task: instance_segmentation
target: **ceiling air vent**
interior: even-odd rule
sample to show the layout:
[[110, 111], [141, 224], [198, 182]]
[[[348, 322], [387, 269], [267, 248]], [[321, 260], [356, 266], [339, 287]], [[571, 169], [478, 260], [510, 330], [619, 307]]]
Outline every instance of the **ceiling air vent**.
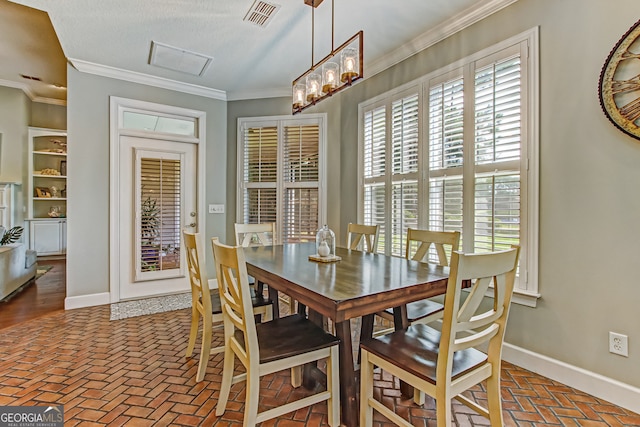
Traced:
[[253, 4], [245, 16], [243, 20], [245, 21], [264, 28], [267, 26], [281, 6], [277, 4], [273, 3], [269, 3], [262, 0], [255, 0]]

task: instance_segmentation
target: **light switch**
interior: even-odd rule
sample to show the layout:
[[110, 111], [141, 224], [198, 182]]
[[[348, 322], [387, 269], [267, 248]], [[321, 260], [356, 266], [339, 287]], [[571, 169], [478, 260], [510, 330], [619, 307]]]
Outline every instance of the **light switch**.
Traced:
[[210, 204], [209, 207], [208, 212], [211, 213], [224, 213], [225, 209], [224, 208], [224, 204]]

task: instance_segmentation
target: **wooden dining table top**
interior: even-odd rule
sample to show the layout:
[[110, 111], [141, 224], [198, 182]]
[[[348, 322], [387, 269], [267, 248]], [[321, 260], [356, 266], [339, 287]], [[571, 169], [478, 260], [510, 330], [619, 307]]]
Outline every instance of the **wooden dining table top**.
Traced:
[[449, 268], [414, 261], [403, 258], [340, 248], [336, 248], [336, 254], [342, 260], [333, 262], [322, 262], [309, 260], [309, 256], [316, 253], [316, 243], [300, 243], [258, 247], [246, 247], [244, 251], [249, 275], [259, 275], [266, 283], [286, 293], [301, 303], [328, 317], [337, 322], [374, 313], [410, 302], [443, 294], [448, 280]]

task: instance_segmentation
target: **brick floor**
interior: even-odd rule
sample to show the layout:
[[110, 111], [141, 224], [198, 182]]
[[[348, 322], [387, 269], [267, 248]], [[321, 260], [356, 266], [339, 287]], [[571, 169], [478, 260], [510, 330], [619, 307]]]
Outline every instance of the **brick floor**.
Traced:
[[[211, 357], [204, 382], [196, 383], [198, 347], [192, 359], [184, 357], [190, 321], [188, 309], [109, 322], [109, 307], [102, 306], [54, 313], [0, 330], [0, 405], [38, 405], [63, 404], [65, 413], [65, 426], [240, 426], [243, 417], [244, 401], [244, 384], [233, 385], [227, 411], [221, 418], [214, 415], [221, 378], [222, 354]], [[503, 372], [502, 393], [506, 426], [566, 425], [577, 426], [640, 426], [640, 416], [601, 400], [505, 362]], [[386, 402], [408, 416], [414, 426], [435, 426], [435, 408], [433, 400], [428, 399], [423, 408], [400, 396], [397, 381], [386, 373], [376, 373], [376, 393], [383, 395]], [[269, 407], [270, 402], [302, 396], [307, 391], [290, 387], [288, 371], [262, 378], [261, 410]], [[264, 427], [327, 426], [325, 403], [263, 423]], [[486, 426], [489, 422], [458, 403], [453, 405], [456, 426]], [[483, 388], [477, 386], [471, 393], [478, 402], [485, 399]], [[377, 427], [391, 425], [377, 413], [375, 423]], [[214, 341], [221, 340], [223, 330], [216, 329]]]

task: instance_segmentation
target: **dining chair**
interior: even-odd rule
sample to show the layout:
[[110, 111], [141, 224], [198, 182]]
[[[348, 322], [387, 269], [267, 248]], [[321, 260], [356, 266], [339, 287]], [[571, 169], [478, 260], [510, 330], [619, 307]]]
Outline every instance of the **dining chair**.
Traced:
[[[372, 426], [373, 413], [374, 409], [396, 424], [406, 426], [411, 424], [374, 397], [374, 367], [376, 366], [435, 398], [437, 427], [451, 427], [452, 411], [451, 405], [454, 398], [490, 420], [492, 427], [503, 426], [500, 386], [501, 356], [505, 329], [515, 280], [519, 253], [519, 246], [508, 250], [490, 253], [466, 255], [456, 251], [452, 253], [450, 275], [444, 302], [445, 306], [441, 332], [425, 324], [413, 324], [406, 329], [361, 342], [361, 387], [360, 426]], [[488, 407], [484, 407], [461, 393], [486, 379], [486, 395]], [[471, 281], [470, 293], [462, 303], [463, 281]], [[482, 303], [486, 292], [493, 294], [493, 302], [487, 309]]]
[[[254, 223], [250, 224], [246, 223], [235, 223], [234, 228], [236, 241], [236, 245], [245, 247], [262, 246], [270, 246], [276, 243], [276, 223]], [[286, 303], [289, 307], [291, 313], [295, 312], [295, 301], [289, 296], [283, 294], [278, 296], [277, 291], [273, 291], [270, 298], [274, 299], [277, 295], [279, 299]], [[250, 283], [254, 279], [250, 277]], [[277, 312], [276, 317], [279, 315]]]
[[[328, 412], [329, 425], [337, 427], [340, 422], [339, 403], [339, 354], [338, 349], [339, 339], [328, 333], [301, 314], [294, 314], [262, 323], [256, 324], [251, 308], [246, 263], [243, 249], [239, 246], [233, 247], [222, 244], [214, 237], [212, 243], [223, 311], [224, 323], [224, 334], [226, 343], [221, 388], [216, 410], [217, 417], [224, 414], [229, 396], [231, 385], [240, 381], [246, 381], [246, 393], [243, 426], [252, 426], [281, 415], [327, 400]], [[265, 375], [325, 359], [327, 380], [326, 390], [259, 412], [260, 378]], [[234, 376], [235, 361], [236, 357], [242, 363], [246, 372]]]
[[368, 225], [349, 223], [347, 229], [347, 248], [353, 250], [360, 249], [370, 253], [376, 252], [377, 250], [379, 233], [379, 225]]
[[[223, 320], [220, 297], [217, 289], [209, 290], [208, 282], [204, 269], [204, 265], [199, 261], [205, 259], [201, 249], [199, 233], [193, 233], [183, 230], [183, 237], [192, 296], [191, 324], [189, 338], [186, 353], [186, 357], [192, 356], [199, 330], [200, 319], [202, 319], [202, 332], [200, 357], [196, 377], [196, 382], [203, 381], [210, 355], [224, 352], [224, 344], [211, 349], [211, 342], [213, 327], [213, 323], [221, 323]], [[254, 315], [260, 315], [267, 321], [272, 315], [272, 302], [269, 298], [265, 298], [261, 295], [254, 295], [251, 300], [252, 307]]]
[[[407, 259], [430, 263], [429, 256], [433, 256], [428, 250], [433, 246], [437, 260], [436, 264], [442, 266], [449, 266], [449, 260], [447, 256], [447, 251], [451, 253], [458, 250], [460, 238], [460, 232], [456, 231], [450, 232], [425, 230], [409, 228], [407, 231], [407, 240], [405, 254]], [[407, 316], [410, 324], [419, 323], [430, 323], [443, 317], [444, 305], [432, 299], [425, 299], [407, 304]], [[393, 309], [390, 308], [377, 314], [388, 321], [394, 322]], [[392, 331], [394, 329], [389, 329], [376, 332], [375, 335], [381, 335]]]

